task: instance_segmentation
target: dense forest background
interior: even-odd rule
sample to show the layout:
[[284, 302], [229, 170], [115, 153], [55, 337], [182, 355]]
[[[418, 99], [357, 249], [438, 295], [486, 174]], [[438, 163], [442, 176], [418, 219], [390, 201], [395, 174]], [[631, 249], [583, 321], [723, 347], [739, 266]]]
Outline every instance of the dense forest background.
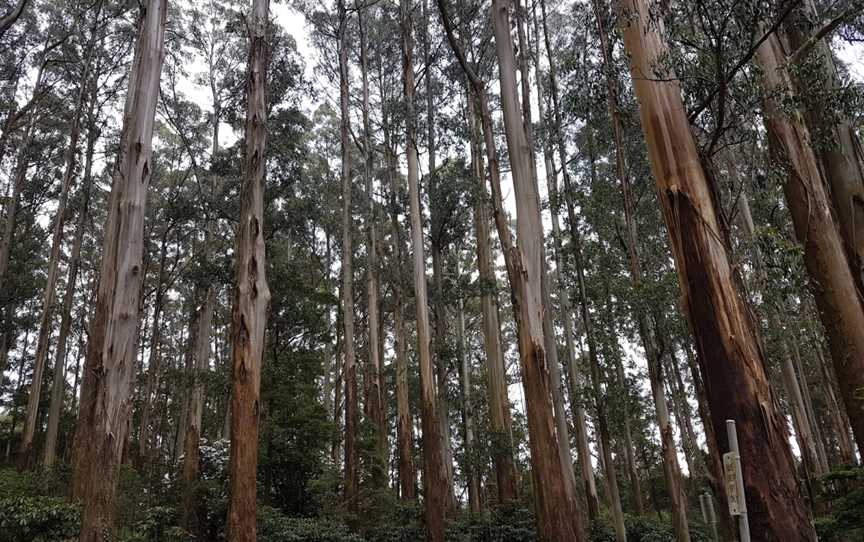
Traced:
[[[857, 0], [336, 0], [332, 2], [246, 0], [0, 0], [0, 539], [15, 541], [515, 541], [855, 541], [864, 538], [864, 156], [861, 143], [864, 108], [864, 2]], [[737, 449], [746, 513], [730, 516], [725, 456]]]

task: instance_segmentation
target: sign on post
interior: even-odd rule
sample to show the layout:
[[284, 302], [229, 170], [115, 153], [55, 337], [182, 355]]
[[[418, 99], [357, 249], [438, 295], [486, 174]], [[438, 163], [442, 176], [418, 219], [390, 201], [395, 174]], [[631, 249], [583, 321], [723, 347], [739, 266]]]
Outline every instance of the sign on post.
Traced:
[[731, 451], [723, 455], [724, 474], [725, 486], [729, 511], [731, 516], [738, 516], [742, 514], [742, 509], [741, 505], [742, 497], [738, 491], [738, 468], [739, 460], [737, 452]]
[[745, 494], [735, 420], [726, 420], [727, 434], [730, 452], [724, 455], [724, 475], [729, 505], [730, 514], [738, 520], [740, 542], [751, 542]]

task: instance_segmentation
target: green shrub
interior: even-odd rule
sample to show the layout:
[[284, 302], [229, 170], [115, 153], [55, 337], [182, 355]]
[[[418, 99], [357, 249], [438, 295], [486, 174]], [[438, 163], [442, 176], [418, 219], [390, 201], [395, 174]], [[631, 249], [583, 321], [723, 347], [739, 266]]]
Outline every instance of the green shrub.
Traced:
[[183, 542], [192, 538], [176, 526], [176, 513], [173, 507], [167, 506], [156, 506], [146, 510], [141, 514], [141, 518], [136, 522], [131, 530], [127, 530], [121, 537], [122, 542]]
[[422, 520], [422, 510], [417, 503], [408, 503], [398, 502], [386, 517], [377, 518], [376, 524], [364, 532], [367, 542], [411, 542], [425, 539], [425, 532]]
[[28, 496], [33, 494], [33, 481], [30, 473], [12, 468], [2, 468], [0, 471], [0, 494], [5, 498], [10, 498], [16, 496]]
[[71, 477], [71, 470], [68, 465], [58, 464], [49, 469], [39, 469], [32, 471], [22, 471], [9, 467], [0, 469], [0, 496], [7, 498], [18, 496], [33, 496], [37, 495], [44, 496], [61, 497], [66, 495]]
[[493, 508], [487, 512], [479, 515], [467, 515], [452, 524], [447, 534], [447, 542], [534, 542], [536, 538], [534, 515], [530, 509], [517, 505], [507, 505]]
[[262, 542], [364, 542], [363, 538], [351, 533], [345, 525], [327, 520], [288, 517], [273, 508], [262, 506], [258, 508], [258, 540]]
[[[666, 516], [659, 518], [655, 516], [634, 516], [626, 515], [625, 520], [625, 526], [628, 542], [674, 542], [676, 539], [670, 519]], [[616, 538], [611, 518], [604, 517], [592, 523], [589, 534], [590, 542], [615, 542]], [[694, 529], [691, 525], [690, 532], [691, 542], [710, 542], [710, 537], [700, 529]]]
[[825, 499], [831, 510], [830, 514], [816, 519], [815, 523], [819, 539], [824, 542], [845, 542], [851, 540], [864, 540], [864, 467], [848, 467], [833, 471], [823, 478], [823, 485], [826, 489]]
[[77, 506], [69, 503], [62, 498], [52, 497], [23, 497], [19, 496], [0, 500], [0, 530], [3, 534], [3, 540], [9, 542], [57, 542], [77, 539], [80, 525], [80, 512]]

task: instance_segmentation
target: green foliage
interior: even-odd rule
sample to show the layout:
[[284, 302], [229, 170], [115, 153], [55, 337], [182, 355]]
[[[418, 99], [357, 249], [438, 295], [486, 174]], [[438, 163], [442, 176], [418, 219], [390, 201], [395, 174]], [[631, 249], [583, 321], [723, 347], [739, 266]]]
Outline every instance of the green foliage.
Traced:
[[80, 520], [80, 512], [78, 507], [61, 498], [53, 497], [27, 497], [19, 496], [0, 500], [0, 530], [3, 534], [4, 540], [11, 542], [53, 542], [77, 539]]
[[342, 524], [328, 520], [318, 520], [306, 518], [294, 518], [288, 517], [273, 508], [267, 507], [259, 507], [258, 514], [258, 539], [263, 542], [363, 542], [362, 538], [350, 532], [347, 527]]
[[454, 542], [532, 542], [536, 539], [535, 522], [533, 512], [525, 507], [511, 505], [494, 508], [490, 512], [479, 515], [468, 516], [455, 523], [448, 531], [447, 540]]
[[[663, 518], [627, 515], [624, 519], [628, 542], [674, 542], [676, 538], [669, 518], [665, 515]], [[593, 542], [614, 542], [616, 538], [614, 528], [610, 519], [604, 518], [591, 524], [589, 539]], [[704, 532], [690, 527], [691, 542], [708, 542], [711, 538]]]
[[0, 469], [0, 494], [4, 498], [10, 498], [24, 496], [32, 496], [36, 495], [50, 497], [60, 497], [65, 496], [69, 481], [71, 476], [71, 472], [67, 465], [59, 464], [50, 469], [41, 469], [34, 471], [22, 471], [12, 468], [6, 468]]
[[366, 533], [366, 541], [371, 542], [406, 542], [425, 539], [425, 533], [422, 521], [422, 509], [415, 504], [398, 503], [391, 511], [389, 516], [382, 521], [374, 528]]
[[310, 483], [324, 472], [325, 449], [328, 444], [332, 429], [320, 400], [316, 380], [321, 372], [321, 357], [311, 352], [286, 352], [282, 355], [268, 359], [264, 366], [264, 378], [261, 397], [270, 407], [262, 425], [258, 474], [262, 492], [262, 499], [294, 515], [308, 516], [315, 512], [315, 502], [310, 491]]
[[825, 542], [840, 542], [850, 540], [859, 540], [864, 538], [864, 468], [858, 467], [850, 467], [833, 471], [823, 478], [823, 484], [827, 492], [825, 496], [831, 510], [831, 514], [818, 518], [815, 523], [819, 539]]
[[175, 508], [166, 506], [156, 506], [145, 511], [141, 520], [136, 523], [133, 530], [125, 536], [121, 537], [122, 542], [184, 542], [193, 538], [175, 525], [177, 521]]

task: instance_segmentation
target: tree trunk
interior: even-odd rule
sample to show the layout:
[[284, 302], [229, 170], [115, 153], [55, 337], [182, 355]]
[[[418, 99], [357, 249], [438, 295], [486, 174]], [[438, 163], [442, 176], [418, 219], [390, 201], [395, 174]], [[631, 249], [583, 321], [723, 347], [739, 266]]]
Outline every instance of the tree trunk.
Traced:
[[89, 328], [89, 338], [75, 441], [76, 455], [74, 464], [73, 495], [83, 501], [80, 542], [99, 542], [111, 538], [118, 470], [132, 409], [132, 388], [134, 381], [139, 305], [138, 298], [141, 292], [144, 221], [147, 191], [151, 172], [152, 136], [164, 47], [166, 0], [152, 0], [143, 8], [134, 60], [131, 68], [118, 156], [115, 161], [112, 187], [104, 233], [104, 243], [96, 307]]
[[821, 351], [821, 345], [816, 341], [814, 348], [817, 354], [817, 362], [822, 370], [823, 395], [832, 423], [832, 428], [837, 444], [840, 462], [843, 465], [853, 465], [857, 463], [855, 457], [853, 443], [850, 437], [850, 429], [841, 409], [841, 405], [838, 403], [834, 389], [835, 386], [830, 372], [827, 365], [822, 358]]
[[544, 343], [542, 273], [545, 267], [539, 204], [534, 166], [530, 164], [527, 139], [522, 122], [515, 78], [515, 57], [509, 33], [508, 4], [499, 2], [493, 3], [492, 14], [501, 73], [508, 144], [517, 196], [517, 207], [520, 211], [517, 225], [520, 241], [519, 251], [514, 245], [504, 211], [500, 177], [491, 116], [484, 84], [469, 64], [455, 36], [449, 19], [445, 0], [437, 0], [448, 41], [469, 81], [478, 100], [492, 193], [493, 215], [505, 258], [516, 323], [529, 429], [529, 444], [534, 482], [538, 530], [540, 540], [580, 540], [582, 531], [574, 495], [565, 482], [560, 458]]
[[339, 355], [342, 350], [340, 342], [341, 335], [339, 330], [342, 329], [341, 320], [337, 313], [337, 334], [336, 347], [334, 351], [337, 355], [335, 362], [334, 395], [334, 399], [332, 415], [334, 422], [334, 431], [331, 446], [331, 460], [333, 464], [338, 464], [341, 450], [340, 432], [341, 416], [344, 409], [342, 396], [343, 388], [342, 382], [344, 377], [344, 357]]
[[421, 382], [421, 408], [424, 464], [423, 481], [425, 493], [424, 514], [428, 541], [433, 542], [443, 542], [447, 509], [452, 500], [452, 488], [449, 484], [438, 407], [438, 398], [435, 388], [433, 366], [431, 357], [426, 272], [419, 185], [419, 170], [414, 108], [413, 23], [411, 12], [411, 0], [401, 0], [402, 51], [403, 55], [403, 88], [406, 116], [406, 142], [413, 264], [418, 352]]
[[[4, 332], [0, 333], [0, 378], [5, 372], [8, 361], [9, 349], [9, 336], [8, 332]], [[2, 321], [2, 315], [0, 315], [0, 321]]]
[[[54, 373], [45, 442], [44, 463], [45, 467], [51, 467], [56, 459], [56, 451], [59, 423], [64, 404], [65, 366], [68, 338], [72, 322], [72, 308], [80, 263], [84, 233], [89, 215], [89, 207], [92, 185], [92, 166], [98, 132], [91, 122], [88, 133], [83, 179], [81, 188], [82, 200], [78, 215], [72, 249], [68, 265], [68, 273], [62, 308], [61, 324], [56, 346]], [[96, 94], [92, 92], [90, 102], [90, 118], [92, 118]]]
[[[18, 150], [16, 167], [14, 171], [14, 176], [11, 182], [11, 193], [8, 198], [5, 208], [5, 221], [2, 238], [0, 238], [0, 291], [5, 287], [5, 277], [10, 261], [11, 246], [14, 240], [17, 215], [17, 209], [26, 178], [33, 149], [33, 133], [38, 115], [38, 109], [37, 104], [33, 103], [21, 139], [21, 143]], [[31, 102], [35, 102], [39, 94], [44, 90], [42, 88], [47, 48], [41, 54], [42, 58], [36, 76]]]
[[[585, 487], [589, 518], [596, 519], [599, 514], [599, 505], [587, 437], [585, 408], [581, 405], [582, 392], [579, 388], [579, 377], [574, 359], [570, 359], [571, 401], [573, 406], [581, 469], [582, 482]], [[546, 138], [550, 165], [546, 168], [554, 171], [553, 139], [557, 144], [559, 161], [562, 165], [562, 175], [565, 186], [565, 191], [569, 191], [569, 183], [561, 124], [561, 114], [559, 106], [556, 70], [550, 43], [545, 2], [540, 2], [541, 7], [543, 36], [547, 56], [549, 60], [550, 96], [553, 108], [553, 132]], [[620, 501], [617, 488], [617, 479], [607, 471], [611, 490], [610, 498], [617, 503], [612, 509], [620, 511]], [[568, 192], [565, 193], [571, 230], [571, 234], [575, 231], [576, 223]], [[560, 202], [556, 186], [550, 197], [554, 196], [555, 202], [550, 201], [555, 209], [560, 209]], [[623, 516], [616, 514], [616, 524], [620, 527], [617, 531], [622, 532]], [[560, 230], [560, 226], [553, 219], [553, 235], [556, 228]], [[572, 347], [572, 339], [568, 334], [568, 352]], [[565, 315], [565, 328], [570, 329], [566, 322], [569, 318], [569, 310]], [[598, 410], [598, 416], [606, 417], [604, 412]], [[539, 28], [538, 30], [538, 59], [539, 57]], [[562, 303], [566, 301], [566, 296], [562, 296]], [[587, 303], [587, 297], [582, 300]], [[606, 423], [605, 418], [602, 423]]]
[[816, 416], [810, 392], [810, 387], [808, 383], [800, 355], [798, 337], [794, 335], [789, 338], [789, 343], [792, 354], [792, 360], [794, 369], [798, 377], [798, 383], [801, 390], [804, 408], [814, 437], [817, 459], [820, 464], [820, 469], [823, 474], [830, 470], [828, 463], [821, 426]]
[[416, 471], [413, 458], [413, 443], [414, 439], [412, 415], [410, 409], [408, 379], [407, 332], [404, 317], [404, 282], [401, 269], [407, 267], [403, 254], [403, 233], [399, 218], [399, 202], [402, 189], [398, 182], [399, 176], [395, 147], [393, 147], [390, 126], [390, 118], [386, 106], [382, 111], [382, 127], [386, 157], [386, 173], [390, 191], [390, 203], [393, 245], [393, 260], [396, 264], [397, 271], [394, 287], [394, 344], [396, 368], [395, 382], [397, 406], [397, 445], [400, 498], [404, 501], [413, 501], [416, 497]]
[[[825, 328], [841, 392], [859, 449], [864, 447], [864, 399], [857, 390], [864, 389], [864, 304], [845, 251], [837, 222], [832, 213], [825, 179], [810, 141], [810, 132], [797, 116], [788, 116], [770, 95], [766, 94], [763, 105], [766, 126], [775, 157], [785, 169], [787, 175], [784, 191], [797, 236], [804, 247], [804, 259], [822, 322]], [[779, 88], [794, 88], [792, 81], [784, 67], [787, 58], [781, 38], [774, 34], [760, 46], [756, 56], [757, 62], [762, 69], [766, 93], [770, 93]]]
[[717, 502], [717, 515], [720, 525], [721, 533], [724, 539], [734, 539], [733, 519], [728, 512], [728, 503], [725, 488], [722, 458], [719, 449], [719, 443], [713, 426], [708, 400], [699, 366], [689, 346], [685, 343], [682, 347], [685, 354], [687, 365], [693, 382], [695, 395], [697, 400], [697, 409], [704, 433], [708, 452], [706, 456], [706, 479]]
[[[448, 483], [452, 488], [454, 478], [450, 415], [450, 399], [447, 392], [447, 383], [451, 369], [451, 360], [447, 343], [448, 329], [447, 304], [444, 295], [443, 284], [445, 280], [443, 266], [444, 253], [446, 249], [443, 239], [446, 234], [443, 230], [447, 225], [442, 224], [441, 213], [436, 204], [438, 200], [436, 122], [434, 97], [435, 93], [431, 70], [432, 60], [430, 48], [428, 0], [422, 0], [422, 48], [425, 71], [427, 147], [429, 176], [428, 181], [428, 190], [430, 202], [430, 250], [433, 270], [431, 299], [434, 335], [433, 342], [433, 363], [435, 367], [438, 393], [438, 409], [441, 428], [443, 450]], [[453, 496], [453, 501], [448, 503], [447, 515], [454, 515], [456, 504], [453, 490], [447, 493]]]
[[[608, 415], [606, 405], [607, 399], [602, 389], [602, 373], [589, 305], [589, 299], [586, 286], [581, 234], [579, 230], [572, 196], [573, 192], [568, 172], [565, 167], [562, 172], [572, 247], [577, 276], [577, 284], [580, 301], [581, 316], [588, 346], [592, 389], [597, 418], [596, 422], [602, 447], [603, 465], [607, 480], [609, 497], [618, 542], [626, 542], [626, 533], [616, 469], [611, 453], [612, 445], [608, 424]], [[553, 98], [555, 118], [556, 137], [560, 162], [566, 163], [565, 145], [561, 128], [561, 116], [557, 101], [557, 83], [552, 78]], [[595, 164], [592, 130], [589, 134], [589, 151], [593, 176]], [[635, 492], [641, 492], [638, 487], [638, 475], [633, 477]], [[544, 10], [544, 27], [548, 26], [545, 20], [545, 5], [540, 3]], [[636, 462], [630, 462], [627, 469], [632, 473], [634, 469], [628, 467]], [[626, 446], [632, 451], [632, 443]]]
[[[864, 153], [860, 140], [850, 119], [839, 117], [823, 96], [808, 97], [806, 93], [802, 93], [805, 117], [810, 132], [828, 140], [816, 146], [815, 154], [830, 189], [828, 193], [859, 296], [864, 296]], [[801, 88], [809, 88], [814, 75], [827, 91], [837, 91], [841, 85], [830, 46], [826, 39], [820, 39], [813, 48], [805, 64], [808, 69], [803, 71], [804, 76], [798, 82]], [[803, 46], [813, 33], [812, 22], [820, 20], [813, 0], [806, 0], [794, 13], [787, 27], [791, 46], [796, 50]]]
[[354, 311], [353, 288], [353, 246], [352, 191], [350, 153], [350, 129], [348, 57], [347, 12], [344, 0], [339, 0], [338, 5], [339, 29], [338, 35], [340, 82], [340, 133], [342, 164], [341, 180], [343, 201], [342, 232], [342, 302], [345, 402], [344, 497], [350, 510], [356, 511], [360, 477], [359, 467], [358, 428], [359, 423], [355, 350], [354, 349]]
[[[543, 315], [545, 346], [548, 357], [549, 377], [552, 384], [551, 388], [558, 441], [558, 449], [564, 475], [564, 482], [568, 485], [567, 492], [575, 496], [576, 487], [570, 443], [568, 425], [563, 397], [563, 383], [558, 355], [557, 336], [549, 288], [549, 270], [544, 262], [542, 282], [544, 302], [548, 308]], [[526, 21], [527, 14], [519, 0], [516, 1], [517, 24], [517, 34], [519, 46], [519, 70], [521, 74], [521, 95], [522, 114], [530, 158], [530, 163], [536, 165], [535, 140], [533, 130], [533, 123], [530, 102], [530, 68], [529, 57], [531, 48], [526, 32]], [[553, 251], [553, 257], [557, 263], [553, 277], [552, 286], [560, 300], [563, 291], [558, 263], [560, 259], [557, 252]], [[547, 168], [547, 186], [552, 173], [552, 182], [556, 183], [553, 165], [551, 170]], [[538, 92], [538, 102], [542, 104], [542, 98]], [[538, 185], [535, 168], [535, 185]], [[567, 304], [561, 310], [568, 310]]]
[[620, 400], [623, 406], [622, 432], [620, 446], [623, 450], [627, 473], [630, 483], [634, 509], [637, 515], [645, 515], [645, 506], [635, 456], [635, 448], [633, 442], [631, 422], [630, 417], [632, 410], [630, 392], [627, 387], [623, 364], [621, 356], [617, 354], [615, 358], [616, 380], [616, 387], [620, 396]]
[[[210, 336], [215, 300], [215, 287], [211, 285], [207, 288], [203, 303], [198, 313], [198, 328], [195, 337], [195, 364], [191, 375], [192, 387], [187, 416], [186, 433], [183, 464], [181, 474], [183, 489], [180, 505], [181, 524], [191, 533], [198, 533], [200, 529], [198, 514], [198, 497], [197, 486], [199, 475], [200, 442], [204, 403], [204, 377], [209, 370], [211, 349]], [[209, 246], [213, 231], [208, 231], [204, 258], [209, 259]]]
[[494, 0], [491, 15], [498, 60], [503, 116], [516, 200], [518, 250], [511, 254], [511, 281], [526, 404], [539, 539], [560, 541], [580, 540], [583, 536], [573, 489], [566, 481], [559, 449], [559, 435], [556, 428], [552, 388], [558, 382], [550, 382], [548, 356], [543, 318], [546, 305], [543, 289], [543, 283], [546, 266], [536, 173], [530, 146], [523, 122], [516, 82], [516, 63], [510, 31], [509, 0]]
[[139, 459], [143, 462], [147, 462], [150, 458], [150, 419], [152, 415], [154, 395], [157, 391], [160, 376], [162, 328], [161, 322], [163, 303], [166, 291], [163, 287], [166, 279], [165, 264], [167, 253], [167, 236], [169, 232], [167, 228], [162, 237], [160, 252], [160, 259], [156, 291], [154, 301], [154, 308], [149, 355], [147, 367], [147, 378], [144, 393], [139, 435]]
[[374, 166], [369, 116], [369, 97], [367, 45], [363, 10], [359, 6], [359, 0], [355, 0], [355, 6], [358, 12], [358, 23], [360, 43], [360, 55], [362, 91], [363, 144], [364, 166], [363, 173], [369, 209], [367, 217], [367, 266], [366, 273], [367, 291], [369, 374], [370, 378], [369, 411], [371, 419], [376, 428], [377, 459], [380, 463], [377, 468], [375, 478], [382, 487], [386, 482], [387, 450], [387, 426], [383, 387], [381, 379], [382, 367], [379, 346], [380, 342], [379, 327], [380, 321], [379, 308], [378, 256], [376, 223], [377, 217], [373, 188], [373, 170]]
[[460, 363], [462, 399], [464, 435], [463, 435], [466, 459], [465, 473], [468, 480], [468, 487], [469, 509], [472, 514], [477, 514], [481, 512], [480, 492], [480, 480], [475, 467], [475, 453], [473, 409], [471, 402], [471, 367], [466, 345], [464, 303], [460, 299], [458, 310], [458, 344]]
[[654, 351], [648, 358], [649, 375], [651, 383], [659, 431], [661, 438], [661, 445], [664, 461], [664, 473], [671, 505], [673, 526], [676, 534], [676, 540], [681, 542], [690, 540], [687, 519], [687, 501], [678, 461], [663, 382], [662, 369], [662, 359], [659, 352]]
[[[561, 321], [564, 331], [567, 362], [566, 366], [571, 380], [570, 397], [574, 417], [575, 433], [581, 468], [580, 472], [587, 506], [588, 519], [592, 521], [599, 517], [599, 507], [586, 433], [579, 428], [584, 426], [584, 410], [577, 406], [582, 397], [578, 390], [578, 372], [574, 336], [575, 330], [565, 277], [569, 275], [568, 259], [564, 253], [560, 223], [560, 198], [557, 184], [554, 155], [546, 119], [544, 91], [539, 66], [540, 51], [539, 24], [535, 13], [534, 20], [535, 41], [536, 82], [538, 93], [539, 116], [541, 120], [543, 151], [553, 237], [555, 267], [553, 283], [557, 289], [556, 295], [560, 307]], [[567, 449], [567, 456], [571, 455]], [[581, 425], [579, 419], [582, 415]]]
[[668, 354], [669, 368], [672, 376], [669, 380], [670, 394], [673, 400], [676, 420], [679, 427], [685, 459], [688, 467], [689, 476], [691, 480], [695, 479], [701, 469], [699, 461], [699, 451], [698, 442], [692, 421], [690, 405], [687, 398], [687, 392], [675, 352], [670, 350]]
[[754, 324], [739, 291], [727, 253], [726, 232], [715, 207], [710, 181], [702, 166], [688, 122], [679, 85], [673, 74], [665, 73], [658, 80], [652, 69], [667, 53], [662, 22], [650, 18], [647, 0], [620, 0], [618, 5], [626, 49], [630, 56], [631, 73], [640, 111], [641, 122], [678, 273], [684, 311], [694, 335], [711, 411], [712, 421], [723, 451], [726, 446], [726, 419], [736, 420], [751, 531], [757, 540], [815, 540], [815, 535], [806, 507], [795, 483], [795, 469], [784, 421], [778, 411], [764, 371], [765, 361]]
[[[84, 338], [88, 331], [88, 326], [83, 326], [78, 335], [73, 384], [72, 390], [73, 408], [76, 418], [80, 418], [81, 398], [79, 392], [81, 381], [81, 362], [85, 352], [85, 343]], [[91, 320], [95, 310], [95, 302], [97, 297], [98, 283], [99, 276], [94, 271], [91, 275], [87, 289], [88, 293], [85, 304], [84, 319], [88, 321]], [[75, 480], [73, 476], [73, 481], [72, 496], [75, 497], [75, 489], [74, 484]], [[70, 438], [72, 446], [69, 448], [75, 448], [75, 440]]]
[[611, 438], [608, 426], [608, 417], [606, 407], [606, 398], [602, 388], [601, 370], [593, 324], [589, 309], [589, 305], [585, 281], [584, 265], [582, 257], [581, 235], [576, 224], [572, 201], [568, 195], [567, 203], [577, 276], [577, 281], [583, 327], [588, 345], [591, 383], [593, 399], [596, 411], [596, 424], [599, 435], [598, 446], [606, 479], [617, 542], [626, 542], [626, 532], [615, 464], [611, 453], [612, 447]]
[[[653, 322], [649, 318], [644, 307], [637, 303], [632, 308], [645, 352], [661, 443], [664, 463], [664, 474], [671, 505], [676, 539], [680, 542], [690, 541], [687, 524], [687, 500], [682, 481], [672, 432], [662, 376], [662, 359]], [[613, 78], [613, 69], [609, 56], [610, 48], [605, 24], [606, 10], [601, 8], [599, 0], [593, 0], [593, 4], [606, 75], [607, 98], [616, 152], [616, 172], [621, 186], [625, 221], [626, 243], [631, 283], [635, 291], [640, 291], [642, 283], [641, 263], [638, 252], [637, 229], [635, 221], [630, 182], [625, 161], [622, 137], [622, 129], [618, 111], [616, 82]]]
[[[335, 379], [331, 382], [331, 374], [335, 378], [335, 366], [337, 366], [338, 354], [334, 344], [328, 337], [327, 341], [324, 346], [324, 365], [322, 389], [323, 400], [322, 403], [327, 417], [331, 418], [333, 412], [333, 396], [335, 389]], [[329, 293], [334, 286], [332, 282], [331, 272], [333, 265], [331, 238], [329, 232], [324, 228], [322, 228], [325, 239], [326, 252], [325, 261], [326, 268], [324, 282], [325, 287]], [[332, 310], [328, 307], [326, 315], [326, 323], [328, 330], [334, 328], [337, 324], [333, 318]], [[337, 423], [336, 417], [332, 417], [334, 425]]]
[[96, 24], [102, 4], [99, 2], [86, 48], [85, 59], [70, 130], [70, 137], [64, 158], [64, 173], [58, 198], [48, 262], [46, 283], [43, 294], [41, 315], [31, 383], [25, 415], [25, 421], [20, 450], [22, 462], [33, 460], [32, 446], [35, 433], [43, 380], [43, 374], [48, 357], [49, 339], [51, 335], [56, 295], [56, 284], [60, 261], [60, 253], [63, 241], [68, 198], [75, 176], [75, 165], [82, 117], [87, 101], [93, 49], [97, 36]]
[[246, 80], [247, 107], [245, 125], [245, 144], [243, 149], [240, 218], [237, 228], [234, 301], [232, 312], [231, 344], [232, 352], [231, 443], [229, 466], [229, 494], [227, 537], [233, 542], [252, 542], [256, 540], [256, 478], [261, 369], [268, 310], [271, 296], [266, 277], [264, 230], [264, 193], [265, 189], [267, 118], [266, 91], [268, 53], [267, 46], [267, 25], [269, 18], [269, 0], [253, 0], [251, 17], [247, 22], [249, 30], [249, 47]]
[[784, 340], [782, 351], [783, 359], [781, 369], [797, 438], [805, 469], [808, 487], [812, 477], [821, 476], [825, 471], [819, 461], [816, 451], [814, 435], [805, 408], [802, 393], [795, 372], [788, 345]]
[[404, 501], [413, 501], [415, 497], [415, 486], [416, 474], [413, 459], [413, 423], [410, 411], [408, 383], [407, 338], [402, 306], [401, 291], [395, 301], [394, 314], [396, 369], [397, 429], [398, 469], [400, 493], [400, 498]]
[[[802, 456], [803, 474], [807, 490], [812, 499], [812, 484], [814, 477], [824, 474], [827, 470], [826, 463], [821, 463], [817, 450], [817, 441], [813, 424], [805, 406], [803, 397], [793, 363], [791, 342], [788, 338], [789, 333], [780, 322], [784, 310], [782, 301], [778, 303], [769, 303], [765, 306], [770, 327], [780, 330], [780, 367], [784, 389], [792, 416], [794, 430], [799, 450]], [[767, 288], [763, 263], [764, 259], [755, 238], [755, 226], [746, 194], [742, 191], [737, 200], [737, 207], [740, 213], [740, 225], [745, 239], [752, 247], [753, 264], [759, 288]], [[737, 166], [733, 157], [728, 163], [733, 176], [737, 177]]]
[[199, 327], [200, 314], [196, 306], [197, 300], [200, 296], [200, 288], [196, 287], [193, 291], [189, 311], [188, 329], [184, 354], [184, 360], [181, 378], [174, 385], [174, 395], [175, 401], [180, 403], [177, 421], [177, 431], [175, 436], [173, 453], [171, 457], [172, 464], [177, 464], [184, 453], [187, 433], [189, 412], [193, 394], [192, 387], [195, 369], [195, 352]]
[[516, 500], [517, 492], [516, 470], [513, 462], [513, 452], [511, 422], [504, 357], [501, 342], [497, 295], [498, 287], [493, 265], [485, 183], [485, 171], [482, 153], [482, 137], [475, 109], [475, 95], [469, 88], [467, 95], [468, 112], [471, 131], [471, 160], [476, 192], [473, 202], [478, 274], [478, 280], [481, 286], [480, 298], [487, 374], [487, 391], [489, 407], [492, 458], [495, 468], [499, 504]]
[[[8, 464], [11, 458], [12, 443], [14, 439], [15, 430], [17, 423], [18, 410], [13, 403], [11, 410], [11, 417], [9, 431], [6, 444], [5, 453], [5, 462]], [[26, 355], [20, 355], [19, 360], [15, 392], [16, 396], [21, 391], [23, 384], [23, 376], [26, 359]], [[30, 329], [25, 331], [22, 353], [27, 352], [28, 346]], [[14, 350], [14, 342], [13, 347]]]

